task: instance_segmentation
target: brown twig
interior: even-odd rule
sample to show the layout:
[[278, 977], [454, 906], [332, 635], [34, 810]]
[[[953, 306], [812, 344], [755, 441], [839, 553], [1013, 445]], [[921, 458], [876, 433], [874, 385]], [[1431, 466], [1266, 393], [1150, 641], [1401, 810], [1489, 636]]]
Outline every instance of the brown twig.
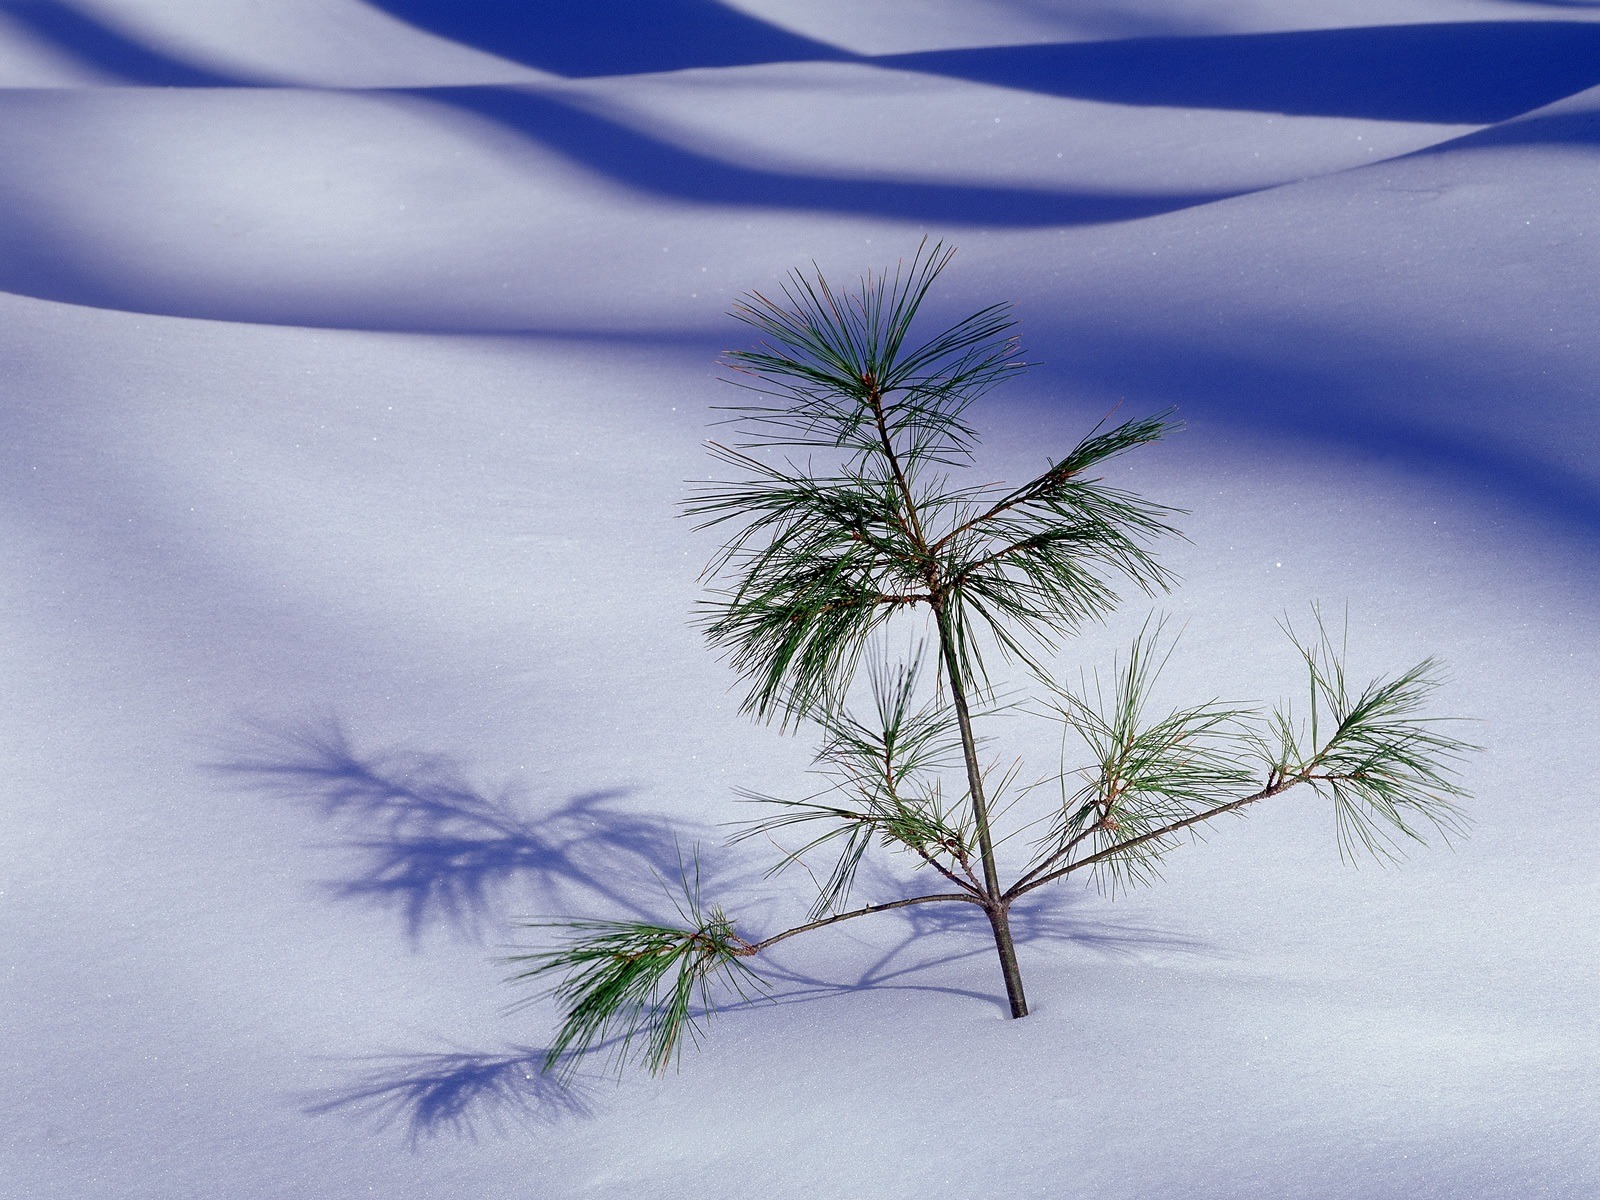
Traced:
[[752, 955], [790, 937], [850, 919], [923, 903], [954, 901], [982, 904], [981, 899], [965, 893], [948, 893], [915, 897], [868, 906], [801, 925], [755, 943], [751, 943], [738, 939], [746, 949], [735, 950], [741, 956]]

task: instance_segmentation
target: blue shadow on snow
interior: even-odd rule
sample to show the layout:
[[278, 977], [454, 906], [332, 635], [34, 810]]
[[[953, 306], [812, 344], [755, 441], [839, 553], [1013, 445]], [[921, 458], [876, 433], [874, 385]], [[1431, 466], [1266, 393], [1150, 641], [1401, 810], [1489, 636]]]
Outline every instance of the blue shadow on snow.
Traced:
[[347, 1112], [381, 1127], [400, 1125], [413, 1148], [427, 1138], [448, 1134], [473, 1141], [484, 1125], [500, 1133], [512, 1125], [549, 1124], [565, 1118], [586, 1118], [593, 1114], [589, 1079], [561, 1079], [543, 1070], [544, 1049], [512, 1045], [496, 1053], [465, 1050], [378, 1055], [354, 1061], [363, 1064], [353, 1082], [308, 1096], [303, 1110], [310, 1115]]
[[[1501, 389], [1473, 378], [1471, 368], [1459, 366], [1444, 354], [1416, 354], [1356, 337], [1284, 333], [1284, 344], [1301, 348], [1295, 358], [1276, 361], [1189, 341], [1171, 343], [1130, 333], [1092, 335], [1059, 329], [1032, 343], [1046, 361], [1053, 361], [1066, 390], [1087, 384], [1098, 395], [1132, 395], [1151, 408], [1175, 404], [1190, 419], [1331, 447], [1441, 477], [1471, 496], [1487, 494], [1591, 540], [1600, 535], [1600, 489], [1596, 479], [1526, 447], [1430, 419], [1408, 420], [1391, 397], [1494, 397], [1509, 422], [1530, 398], [1500, 399]], [[1556, 394], [1547, 401], [1580, 412], [1594, 408], [1589, 397]]]
[[1446, 124], [1490, 124], [1600, 83], [1600, 25], [1576, 21], [1486, 21], [1399, 25], [1243, 34], [1167, 37], [953, 49], [880, 56], [858, 55], [785, 30], [712, 0], [548, 0], [534, 7], [523, 0], [378, 0], [385, 11], [430, 32], [558, 75], [580, 77], [793, 61], [855, 61], [1053, 95], [1125, 104], [1224, 109]]
[[547, 72], [571, 78], [659, 72], [702, 67], [730, 67], [774, 62], [849, 60], [855, 55], [786, 30], [714, 0], [373, 0], [376, 6], [414, 26], [450, 40]]
[[1053, 95], [1124, 104], [1272, 112], [1285, 114], [1447, 124], [1487, 124], [1502, 121], [1600, 83], [1600, 24], [1569, 21], [1501, 21], [1403, 25], [1270, 33], [1159, 38], [945, 50], [877, 57], [874, 63]]
[[[594, 1085], [603, 1077], [592, 1069], [566, 1079], [544, 1071], [545, 1049], [521, 1044], [492, 1051], [399, 1052], [349, 1060], [357, 1075], [351, 1082], [307, 1096], [304, 1112], [315, 1115], [346, 1113], [381, 1127], [400, 1126], [411, 1145], [442, 1134], [475, 1140], [482, 1128], [503, 1132], [511, 1125], [546, 1124], [594, 1115]], [[999, 994], [933, 982], [927, 976], [948, 965], [979, 959], [987, 967], [995, 951], [987, 921], [967, 904], [903, 908], [876, 925], [898, 924], [899, 935], [848, 981], [826, 981], [785, 965], [782, 954], [760, 964], [760, 974], [773, 988], [767, 996], [729, 1002], [722, 1010], [806, 1003], [852, 993], [887, 990], [936, 993], [977, 1000], [1003, 1015], [1007, 1007]], [[1104, 955], [1127, 957], [1148, 949], [1170, 953], [1204, 953], [1202, 943], [1149, 927], [1079, 920], [1069, 914], [1072, 899], [1056, 893], [1013, 911], [1013, 931], [1019, 944], [1068, 942]], [[595, 1062], [603, 1062], [615, 1039], [595, 1047]], [[929, 954], [926, 942], [937, 937], [945, 948]]]
[[1587, 147], [1600, 146], [1600, 111], [1586, 111], [1526, 117], [1462, 136], [1447, 143], [1417, 151], [1413, 156], [1447, 153], [1453, 150], [1528, 145]]
[[[952, 49], [880, 56], [859, 55], [789, 31], [712, 0], [431, 0], [377, 0], [381, 9], [421, 30], [568, 78], [790, 62], [851, 61], [1048, 94], [1126, 104], [1210, 108], [1451, 124], [1488, 124], [1512, 117], [1600, 83], [1600, 24], [1577, 21], [1454, 22], [1246, 34], [1167, 37]], [[260, 80], [197, 66], [135, 39], [68, 0], [17, 0], [4, 9], [9, 18], [66, 56], [132, 84], [190, 87], [257, 86]]]
[[447, 756], [398, 751], [359, 753], [337, 721], [285, 727], [252, 723], [226, 760], [212, 768], [241, 782], [247, 790], [314, 807], [336, 832], [331, 845], [350, 854], [354, 870], [326, 885], [334, 896], [397, 912], [412, 943], [436, 928], [475, 940], [487, 933], [503, 934], [513, 907], [556, 915], [573, 908], [602, 915], [660, 916], [661, 878], [673, 878], [678, 868], [678, 845], [662, 823], [611, 804], [628, 792], [624, 789], [587, 792], [540, 811], [531, 810], [509, 786], [490, 793], [470, 785], [458, 763]]
[[67, 0], [15, 0], [0, 10], [7, 20], [22, 27], [35, 38], [82, 65], [135, 85], [199, 88], [251, 86], [256, 82], [193, 65], [145, 44], [116, 29]]
[[1029, 227], [1084, 225], [1131, 220], [1227, 198], [1241, 191], [1182, 194], [1128, 194], [869, 178], [832, 177], [743, 166], [675, 145], [548, 94], [509, 87], [466, 87], [410, 90], [403, 94], [446, 104], [495, 122], [614, 181], [658, 197], [702, 205], [858, 215], [950, 225]]

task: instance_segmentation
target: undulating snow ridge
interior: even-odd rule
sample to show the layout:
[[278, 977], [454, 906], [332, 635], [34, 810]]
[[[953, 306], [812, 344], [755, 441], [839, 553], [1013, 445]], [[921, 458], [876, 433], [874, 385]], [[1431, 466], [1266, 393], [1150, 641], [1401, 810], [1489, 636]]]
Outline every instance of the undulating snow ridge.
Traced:
[[[1097, 1200], [1595, 1195], [1598, 796], [1588, 779], [1600, 556], [1600, 422], [1594, 359], [1600, 5], [1513, 0], [648, 2], [13, 0], [0, 6], [0, 609], [7, 794], [0, 827], [0, 944], [5, 946], [0, 1194], [84, 1200], [292, 1197], [1093, 1197]], [[1068, 888], [1017, 918], [1034, 1016], [1009, 1023], [985, 928], [913, 914], [784, 944], [772, 1003], [724, 1011], [678, 1075], [553, 1088], [535, 1069], [555, 1014], [547, 1004], [506, 1018], [498, 963], [515, 916], [654, 911], [679, 847], [700, 843], [708, 890], [752, 932], [780, 928], [810, 901], [803, 876], [763, 880], [764, 856], [720, 846], [736, 787], [793, 792], [810, 746], [749, 723], [689, 621], [712, 538], [673, 516], [719, 402], [713, 355], [744, 335], [722, 315], [732, 298], [810, 260], [841, 277], [909, 253], [924, 234], [960, 245], [938, 312], [1015, 299], [1035, 371], [976, 411], [993, 477], [1020, 478], [1103, 416], [1178, 405], [1188, 432], [1117, 467], [1119, 482], [1192, 511], [1166, 559], [1187, 581], [1160, 606], [1188, 625], [1166, 686], [1174, 699], [1271, 698], [1298, 685], [1274, 619], [1349, 608], [1354, 671], [1364, 676], [1438, 653], [1453, 669], [1441, 707], [1475, 718], [1470, 838], [1392, 868], [1340, 865], [1325, 810], [1288, 797], [1175, 859], [1165, 884], [1113, 900]], [[1150, 609], [1136, 602], [1062, 652], [1062, 671], [1108, 662]], [[1052, 763], [1054, 736], [1018, 723], [1005, 742]]]

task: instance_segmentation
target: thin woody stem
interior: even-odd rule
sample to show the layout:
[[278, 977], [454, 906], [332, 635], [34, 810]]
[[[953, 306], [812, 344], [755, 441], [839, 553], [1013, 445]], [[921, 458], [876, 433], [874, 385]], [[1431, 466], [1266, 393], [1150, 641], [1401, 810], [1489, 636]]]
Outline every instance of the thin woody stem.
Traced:
[[916, 897], [866, 906], [858, 909], [824, 918], [792, 928], [755, 943], [747, 943], [748, 949], [738, 951], [742, 955], [755, 954], [790, 937], [844, 921], [872, 914], [924, 903], [952, 901], [971, 903], [982, 903], [976, 896], [961, 893], [943, 893]]
[[1003, 497], [983, 513], [960, 523], [952, 528], [931, 545], [930, 550], [937, 551], [957, 537], [990, 521], [1008, 510], [1037, 497], [1047, 484], [1060, 483], [1077, 472], [1063, 471], [1058, 464], [1040, 476]]
[[[1036, 878], [1066, 857], [1079, 845], [1098, 829], [1104, 828], [1111, 819], [1115, 800], [1122, 793], [1122, 788], [1114, 784], [1111, 796], [1096, 802], [1102, 814], [1101, 821], [1086, 828], [1025, 873], [1013, 886], [1007, 894], [1016, 895]], [[1275, 773], [1269, 773], [1267, 786], [1271, 788], [1276, 778]]]
[[[919, 857], [952, 883], [976, 895], [982, 894], [975, 877], [970, 884], [940, 862], [922, 846], [911, 842], [905, 842], [907, 846]], [[904, 804], [899, 795], [892, 757], [886, 749], [883, 762], [884, 786], [889, 797], [898, 804]], [[958, 846], [954, 853], [957, 860], [971, 878], [970, 868], [967, 864], [965, 851]]]
[[981, 891], [981, 886], [976, 873], [973, 869], [970, 854], [965, 846], [957, 846], [953, 852], [963, 871], [970, 881], [974, 891]]
[[873, 414], [877, 432], [898, 489], [904, 501], [906, 518], [906, 532], [910, 534], [919, 553], [931, 560], [931, 552], [922, 528], [908, 478], [904, 471], [887, 425], [882, 393], [876, 380], [863, 378], [868, 387], [867, 403]]
[[1300, 774], [1271, 784], [1248, 796], [1172, 823], [1134, 838], [1116, 844], [1094, 854], [1037, 878], [1020, 880], [1003, 897], [1008, 901], [1084, 867], [1093, 865], [1132, 848], [1221, 815], [1236, 811], [1248, 805], [1281, 793], [1298, 784], [1317, 777], [1308, 774]]
[[1028, 1010], [1008, 918], [1008, 900], [1002, 895], [991, 835], [981, 773], [961, 673], [945, 603], [946, 587], [940, 580], [936, 555], [929, 545], [919, 518], [914, 493], [899, 458], [886, 419], [882, 393], [876, 380], [862, 376], [867, 389], [865, 400], [872, 411], [880, 443], [904, 505], [903, 528], [924, 560], [929, 599], [938, 626], [941, 654], [955, 707], [966, 767], [983, 873], [983, 883], [977, 899], [990, 919], [1013, 1019], [1026, 1015]]
[[919, 846], [911, 845], [910, 849], [948, 880], [970, 893], [975, 897], [982, 897], [982, 891], [976, 884], [975, 880], [970, 883], [956, 874]]
[[985, 887], [988, 895], [993, 898], [1001, 895], [981, 771], [977, 758], [975, 739], [971, 726], [970, 713], [964, 689], [961, 681], [946, 610], [942, 604], [936, 604], [935, 609], [941, 653], [957, 718], [972, 801]]
[[975, 571], [996, 562], [1017, 551], [1028, 547], [1034, 539], [1027, 539], [1012, 543], [971, 562], [963, 564], [962, 568], [952, 579], [952, 585], [959, 584]]
[[1073, 851], [1076, 847], [1093, 834], [1101, 826], [1097, 823], [1085, 829], [1034, 867], [1027, 871], [1012, 887], [1008, 892], [1008, 896], [1020, 895], [1033, 881]]
[[959, 726], [984, 877], [984, 906], [991, 922], [1013, 1019], [1027, 1016], [1028, 1008], [1008, 919], [1009, 899], [1002, 894], [994, 852], [982, 779], [965, 693], [962, 684], [947, 613], [942, 603], [934, 603], [941, 650]]

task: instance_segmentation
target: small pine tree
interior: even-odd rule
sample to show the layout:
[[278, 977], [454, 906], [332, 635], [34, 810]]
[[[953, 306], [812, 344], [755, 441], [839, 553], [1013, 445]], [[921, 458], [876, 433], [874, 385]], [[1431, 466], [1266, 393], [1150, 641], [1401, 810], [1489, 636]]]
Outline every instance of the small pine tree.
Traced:
[[[1084, 871], [1105, 887], [1141, 881], [1200, 825], [1304, 785], [1332, 801], [1341, 850], [1392, 854], [1403, 840], [1461, 828], [1455, 766], [1470, 748], [1421, 713], [1440, 676], [1432, 659], [1354, 692], [1345, 678], [1344, 654], [1314, 608], [1316, 633], [1305, 638], [1283, 625], [1304, 664], [1309, 695], [1301, 718], [1287, 704], [1267, 712], [1210, 702], [1150, 717], [1150, 690], [1172, 647], [1160, 623], [1148, 623], [1110, 678], [1071, 689], [1052, 680], [1042, 659], [1065, 636], [1113, 608], [1119, 581], [1153, 595], [1173, 581], [1148, 550], [1176, 512], [1105, 483], [1095, 468], [1176, 428], [1165, 413], [1094, 431], [1036, 478], [1018, 487], [955, 482], [978, 442], [966, 412], [985, 391], [1022, 370], [1009, 305], [992, 305], [918, 342], [911, 326], [953, 251], [924, 245], [910, 262], [845, 291], [795, 272], [777, 300], [753, 293], [733, 309], [763, 340], [725, 358], [758, 400], [730, 409], [746, 440], [710, 450], [734, 478], [703, 484], [687, 505], [688, 514], [735, 531], [706, 573], [721, 586], [707, 606], [705, 634], [749, 684], [744, 707], [760, 719], [814, 724], [822, 735], [817, 764], [830, 786], [807, 799], [749, 796], [772, 810], [733, 838], [800, 831], [808, 837], [773, 869], [829, 852], [809, 921], [753, 941], [700, 896], [697, 868], [686, 869], [678, 924], [576, 920], [529, 922], [562, 931], [561, 945], [514, 957], [514, 981], [546, 981], [565, 1013], [545, 1066], [569, 1069], [586, 1051], [609, 1045], [620, 1064], [637, 1051], [657, 1073], [674, 1062], [718, 996], [760, 986], [759, 955], [788, 938], [909, 905], [954, 903], [978, 906], [989, 920], [1012, 1017], [1029, 1012], [1008, 915], [1020, 897]], [[1017, 877], [1003, 880], [996, 856], [996, 795], [1015, 780], [983, 768], [974, 722], [995, 699], [984, 656], [991, 650], [1027, 667], [1040, 684], [1047, 714], [1081, 737], [1092, 765], [1057, 776], [1051, 808], [1019, 826], [1045, 830]], [[875, 842], [941, 877], [943, 889], [848, 908], [858, 866]], [[927, 639], [902, 660], [885, 653], [883, 629], [901, 615], [921, 613]], [[872, 704], [858, 713], [845, 698], [863, 674]]]

